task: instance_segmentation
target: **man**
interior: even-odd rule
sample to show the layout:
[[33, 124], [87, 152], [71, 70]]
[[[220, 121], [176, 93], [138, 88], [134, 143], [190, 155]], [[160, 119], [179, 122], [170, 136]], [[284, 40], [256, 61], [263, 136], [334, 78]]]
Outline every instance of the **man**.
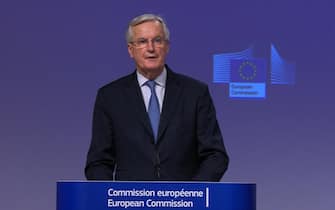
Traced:
[[216, 117], [215, 110], [207, 86], [200, 82], [185, 76], [173, 72], [164, 62], [169, 49], [169, 30], [161, 17], [150, 14], [146, 14], [134, 18], [130, 23], [126, 34], [129, 56], [134, 59], [136, 66], [136, 71], [101, 88], [98, 92], [94, 109], [92, 139], [88, 153], [85, 171], [88, 180], [144, 180], [157, 181], [161, 180], [182, 181], [219, 181], [228, 166], [228, 159]]

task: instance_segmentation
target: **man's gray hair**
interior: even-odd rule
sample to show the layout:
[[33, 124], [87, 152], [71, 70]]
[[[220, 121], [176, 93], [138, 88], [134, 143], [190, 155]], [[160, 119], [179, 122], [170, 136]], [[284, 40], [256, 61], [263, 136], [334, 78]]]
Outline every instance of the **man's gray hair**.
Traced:
[[133, 27], [142, 23], [152, 21], [157, 21], [161, 23], [163, 28], [164, 35], [166, 40], [169, 41], [169, 37], [170, 35], [169, 30], [163, 18], [157, 15], [151, 14], [144, 14], [139, 16], [138, 16], [133, 19], [132, 20], [129, 24], [126, 33], [126, 39], [127, 43], [128, 43], [132, 42], [133, 34], [132, 27]]

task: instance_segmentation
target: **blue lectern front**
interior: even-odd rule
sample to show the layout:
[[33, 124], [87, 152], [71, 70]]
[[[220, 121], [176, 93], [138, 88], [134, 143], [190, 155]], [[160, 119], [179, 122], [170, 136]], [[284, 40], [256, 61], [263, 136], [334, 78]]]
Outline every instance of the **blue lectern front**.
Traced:
[[57, 210], [97, 210], [126, 209], [134, 210], [139, 209], [143, 210], [150, 209], [162, 209], [166, 210], [171, 209], [222, 210], [256, 210], [256, 184], [228, 183], [200, 182], [132, 182], [110, 181], [59, 181], [57, 184]]

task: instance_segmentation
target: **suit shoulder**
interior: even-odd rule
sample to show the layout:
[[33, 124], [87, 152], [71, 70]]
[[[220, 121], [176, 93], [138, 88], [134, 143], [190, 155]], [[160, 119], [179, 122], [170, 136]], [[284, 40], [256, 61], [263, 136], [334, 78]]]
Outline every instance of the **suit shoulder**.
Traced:
[[99, 88], [99, 92], [107, 92], [115, 90], [118, 90], [119, 88], [123, 88], [128, 86], [130, 82], [134, 79], [134, 75], [133, 74], [129, 74], [129, 75], [124, 76], [115, 80], [110, 82], [111, 83], [106, 84]]
[[207, 89], [208, 85], [205, 83], [201, 81], [191, 77], [183, 74], [175, 73], [176, 78], [178, 78], [178, 81], [185, 87], [200, 89]]

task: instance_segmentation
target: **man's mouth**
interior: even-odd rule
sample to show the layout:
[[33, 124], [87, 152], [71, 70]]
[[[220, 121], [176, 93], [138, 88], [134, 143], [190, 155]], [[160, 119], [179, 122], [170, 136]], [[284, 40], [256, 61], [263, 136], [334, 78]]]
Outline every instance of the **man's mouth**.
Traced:
[[153, 56], [155, 55], [151, 56], [146, 56], [146, 60], [147, 59], [151, 60], [149, 59], [155, 59], [159, 57], [157, 56]]

